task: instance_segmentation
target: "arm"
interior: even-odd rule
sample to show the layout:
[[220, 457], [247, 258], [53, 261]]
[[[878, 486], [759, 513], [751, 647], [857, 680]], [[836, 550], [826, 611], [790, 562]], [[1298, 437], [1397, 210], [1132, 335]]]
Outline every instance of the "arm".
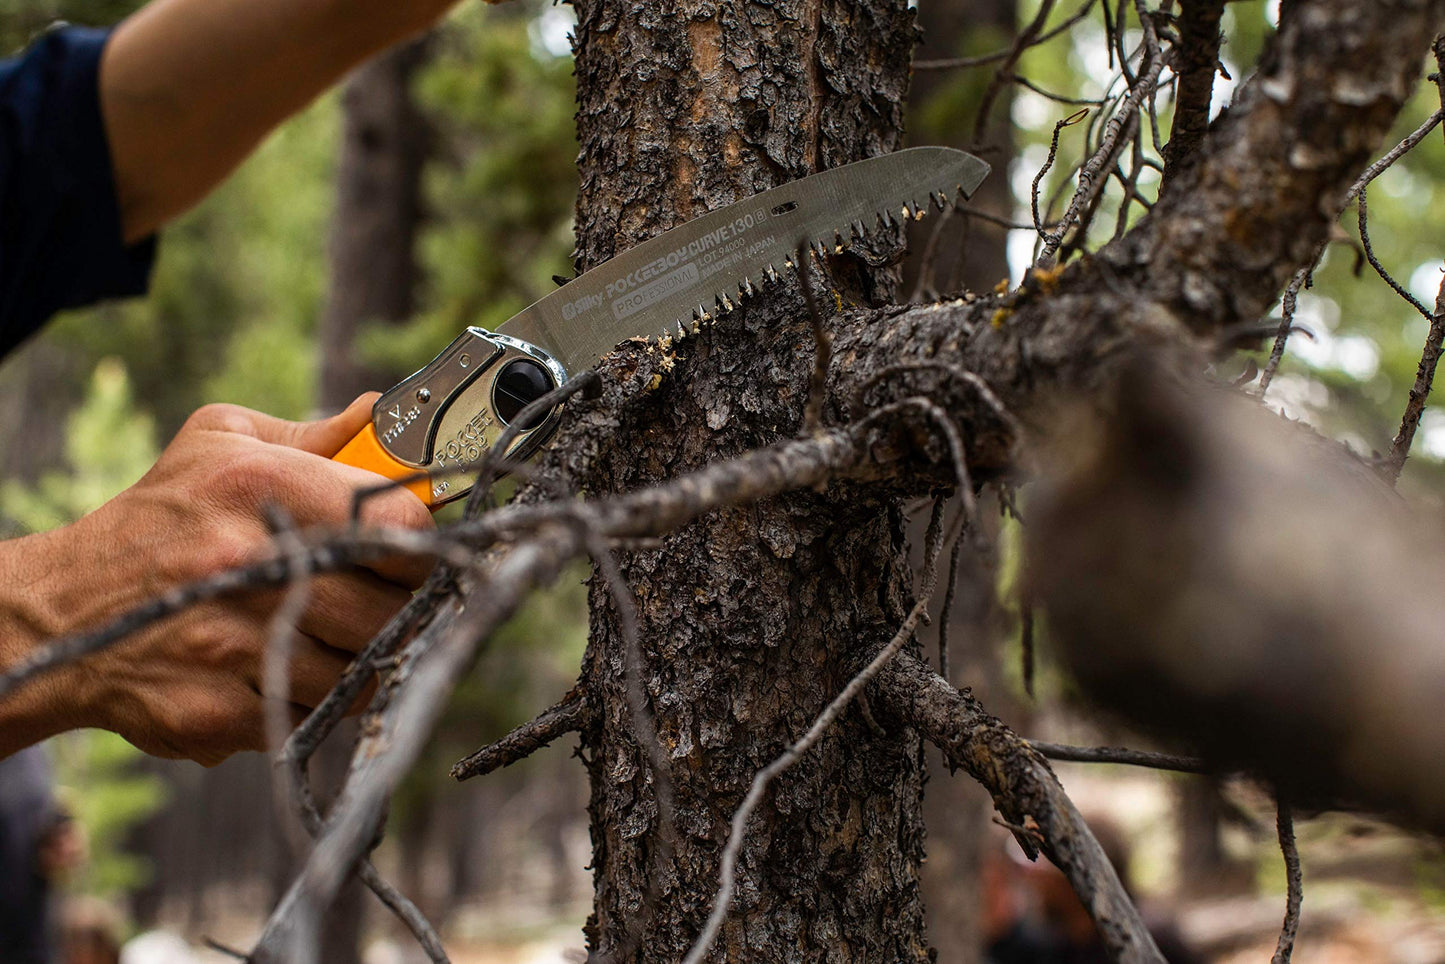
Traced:
[[[233, 406], [207, 406], [192, 416], [144, 479], [71, 526], [0, 544], [0, 672], [50, 639], [97, 627], [168, 590], [261, 557], [273, 551], [260, 507], [277, 503], [300, 525], [346, 525], [353, 490], [378, 483], [378, 477], [328, 458], [368, 420], [372, 394], [330, 420], [293, 424]], [[34, 679], [0, 701], [0, 757], [59, 732], [88, 726], [113, 730], [150, 754], [216, 763], [236, 751], [264, 746], [264, 711], [260, 688], [272, 614], [281, 597], [274, 592], [231, 596], [194, 607], [111, 647]], [[296, 713], [318, 704], [360, 647], [405, 603], [431, 566], [422, 560], [388, 560], [373, 569], [321, 576], [314, 581], [290, 667], [290, 698]], [[395, 490], [366, 504], [362, 524], [423, 529], [433, 525], [428, 510], [410, 492]]]
[[119, 26], [104, 52], [100, 82], [103, 115], [110, 144], [124, 235], [128, 242], [142, 239], [195, 204], [235, 168], [272, 129], [369, 56], [430, 26], [456, 0], [155, 0]]

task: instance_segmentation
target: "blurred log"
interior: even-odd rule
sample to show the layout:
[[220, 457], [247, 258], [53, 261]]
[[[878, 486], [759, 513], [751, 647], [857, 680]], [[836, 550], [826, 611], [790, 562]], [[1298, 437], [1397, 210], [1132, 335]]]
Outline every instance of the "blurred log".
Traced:
[[1345, 804], [1378, 810], [1431, 831], [1445, 830], [1445, 723], [1437, 709], [1445, 685], [1445, 648], [1439, 644], [1445, 601], [1433, 583], [1445, 568], [1438, 523], [1410, 510], [1371, 467], [1334, 444], [1239, 397], [1143, 373], [1124, 382], [1114, 417], [1097, 440], [1078, 445], [1068, 477], [1039, 498], [1029, 545], [1036, 587], [1074, 672], [1097, 700], [1142, 726], [1194, 747], [1222, 768], [1243, 768], [1273, 781], [1287, 797], [1315, 806]]

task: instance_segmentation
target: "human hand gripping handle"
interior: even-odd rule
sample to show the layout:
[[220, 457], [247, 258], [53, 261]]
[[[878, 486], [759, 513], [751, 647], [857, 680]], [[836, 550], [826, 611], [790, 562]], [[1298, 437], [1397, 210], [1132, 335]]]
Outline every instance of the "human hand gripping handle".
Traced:
[[[281, 506], [299, 526], [346, 526], [356, 491], [380, 484], [376, 474], [331, 458], [369, 424], [373, 394], [333, 418], [307, 423], [288, 422], [234, 406], [208, 406], [195, 412], [145, 477], [78, 523], [0, 545], [0, 669], [48, 640], [93, 628], [164, 592], [275, 553], [263, 516], [266, 504]], [[238, 750], [263, 748], [265, 715], [261, 690], [270, 619], [283, 593], [272, 590], [229, 596], [194, 607], [93, 655], [34, 680], [0, 703], [0, 756], [56, 732], [90, 725], [111, 729], [151, 754], [216, 763]], [[297, 718], [322, 700], [358, 650], [403, 606], [431, 569], [431, 560], [393, 557], [360, 570], [316, 576], [290, 664], [290, 702]], [[366, 526], [426, 529], [434, 525], [425, 505], [410, 491], [395, 488], [364, 501], [361, 522]]]

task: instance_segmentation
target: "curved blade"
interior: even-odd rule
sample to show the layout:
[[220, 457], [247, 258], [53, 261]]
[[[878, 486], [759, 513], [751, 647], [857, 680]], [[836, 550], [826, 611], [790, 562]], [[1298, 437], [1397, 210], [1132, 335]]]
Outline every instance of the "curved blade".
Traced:
[[794, 181], [727, 206], [660, 234], [591, 270], [530, 306], [499, 327], [500, 333], [532, 343], [553, 355], [570, 373], [587, 369], [620, 342], [634, 336], [678, 332], [678, 327], [728, 308], [790, 262], [800, 242], [833, 250], [855, 236], [907, 218], [920, 217], [929, 204], [950, 204], [972, 195], [991, 168], [966, 152], [940, 147], [918, 147], [854, 163]]

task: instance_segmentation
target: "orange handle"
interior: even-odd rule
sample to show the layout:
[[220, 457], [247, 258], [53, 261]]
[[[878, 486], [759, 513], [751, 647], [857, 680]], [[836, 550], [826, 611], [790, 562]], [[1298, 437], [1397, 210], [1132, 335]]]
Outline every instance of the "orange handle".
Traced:
[[[419, 470], [395, 459], [380, 443], [373, 424], [369, 423], [334, 456], [332, 460], [367, 470], [394, 480], [417, 476]], [[403, 484], [406, 488], [415, 494], [429, 507], [435, 508], [430, 477], [423, 476]]]

